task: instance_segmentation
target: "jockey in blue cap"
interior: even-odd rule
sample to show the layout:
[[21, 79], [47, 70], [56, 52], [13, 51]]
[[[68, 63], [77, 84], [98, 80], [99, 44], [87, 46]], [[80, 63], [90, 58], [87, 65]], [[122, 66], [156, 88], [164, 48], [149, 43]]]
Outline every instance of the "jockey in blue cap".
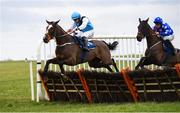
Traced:
[[89, 19], [85, 16], [81, 16], [81, 14], [77, 12], [73, 12], [71, 16], [71, 17], [74, 22], [70, 29], [67, 30], [67, 32], [73, 32], [74, 30], [74, 34], [73, 35], [77, 37], [80, 37], [82, 39], [83, 43], [82, 47], [84, 48], [82, 49], [89, 51], [89, 49], [87, 47], [87, 38], [92, 38], [94, 35], [94, 28], [92, 24]]
[[163, 23], [163, 19], [159, 17], [156, 17], [154, 20], [155, 25], [153, 29], [154, 29], [154, 30], [157, 35], [158, 36], [162, 38], [165, 45], [166, 46], [171, 49], [173, 55], [175, 55], [175, 51], [174, 47], [171, 42], [174, 38], [174, 34], [172, 33], [174, 33], [170, 26], [166, 23]]

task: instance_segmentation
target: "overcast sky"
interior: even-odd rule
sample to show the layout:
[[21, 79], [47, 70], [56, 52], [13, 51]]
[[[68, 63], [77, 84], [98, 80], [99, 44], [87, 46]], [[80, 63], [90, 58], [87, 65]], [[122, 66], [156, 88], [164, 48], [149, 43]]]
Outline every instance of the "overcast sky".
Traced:
[[59, 23], [65, 30], [69, 28], [72, 23], [70, 16], [73, 11], [77, 11], [86, 16], [90, 18], [95, 28], [95, 36], [105, 36], [109, 35], [116, 36], [136, 36], [137, 32], [138, 20], [139, 17], [145, 19], [150, 18], [149, 23], [153, 27], [153, 19], [158, 16], [162, 17], [173, 29], [175, 33], [175, 40], [174, 38], [173, 43], [176, 47], [180, 48], [180, 0], [0, 0], [0, 60], [11, 59], [17, 59], [34, 58], [36, 55], [36, 50], [38, 42], [44, 35], [47, 24], [44, 20], [55, 20], [62, 19]]

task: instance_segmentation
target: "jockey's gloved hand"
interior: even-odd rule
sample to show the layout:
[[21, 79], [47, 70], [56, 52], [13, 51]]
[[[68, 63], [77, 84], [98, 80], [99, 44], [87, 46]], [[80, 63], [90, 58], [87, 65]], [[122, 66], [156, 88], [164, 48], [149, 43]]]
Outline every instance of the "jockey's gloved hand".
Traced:
[[76, 31], [80, 30], [77, 26]]
[[159, 32], [155, 32], [155, 34], [158, 36], [156, 37], [160, 37], [160, 36]]
[[73, 29], [73, 32], [75, 32], [79, 30], [81, 30], [77, 27]]

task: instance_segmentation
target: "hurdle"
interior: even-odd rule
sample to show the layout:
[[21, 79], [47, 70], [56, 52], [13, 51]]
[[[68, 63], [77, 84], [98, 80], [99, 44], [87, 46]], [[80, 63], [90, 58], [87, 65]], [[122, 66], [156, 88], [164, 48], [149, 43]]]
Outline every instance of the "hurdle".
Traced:
[[127, 69], [123, 69], [120, 73], [110, 73], [93, 71], [88, 71], [81, 69], [76, 72], [67, 72], [66, 76], [68, 77], [68, 80], [64, 79], [62, 75], [58, 72], [48, 71], [46, 80], [46, 82], [44, 78], [43, 71], [39, 72], [43, 85], [44, 86], [50, 101], [67, 101], [84, 102], [91, 103], [114, 102], [136, 102], [155, 101], [159, 102], [180, 101], [180, 79], [177, 73], [176, 69], [172, 68], [173, 69], [159, 70], [161, 69], [155, 70], [144, 70], [132, 71]]

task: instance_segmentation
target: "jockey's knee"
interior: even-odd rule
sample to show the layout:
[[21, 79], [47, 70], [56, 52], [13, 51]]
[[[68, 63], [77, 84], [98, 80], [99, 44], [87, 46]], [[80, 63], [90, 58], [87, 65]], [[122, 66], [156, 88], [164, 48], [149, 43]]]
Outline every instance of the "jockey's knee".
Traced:
[[169, 35], [171, 36], [164, 36], [163, 39], [165, 42], [167, 40], [172, 41], [174, 39], [174, 35]]

